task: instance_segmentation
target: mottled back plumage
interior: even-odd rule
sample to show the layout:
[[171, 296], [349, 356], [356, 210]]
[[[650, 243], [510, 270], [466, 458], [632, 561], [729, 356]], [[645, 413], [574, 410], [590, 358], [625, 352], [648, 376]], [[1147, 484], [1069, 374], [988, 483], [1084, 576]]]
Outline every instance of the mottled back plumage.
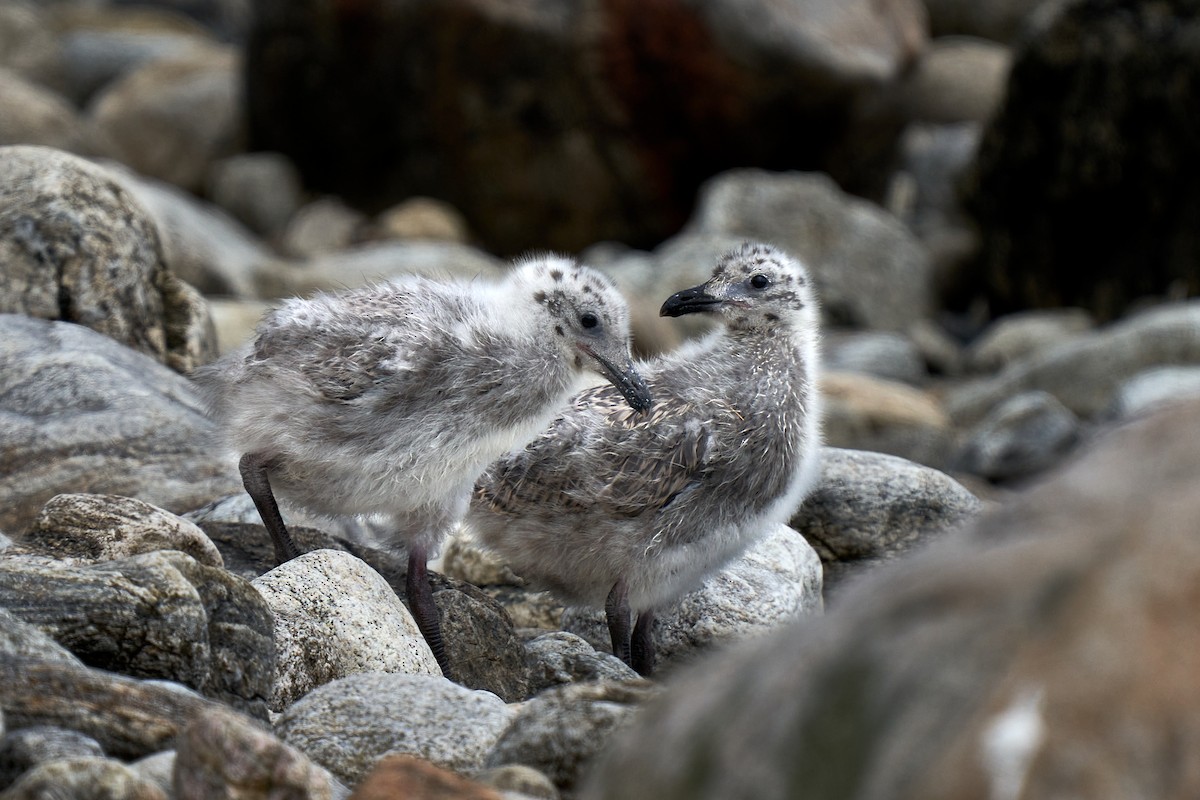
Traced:
[[686, 308], [677, 313], [705, 310], [718, 313], [725, 327], [668, 355], [638, 365], [656, 401], [647, 415], [631, 414], [610, 387], [600, 386], [575, 395], [566, 411], [529, 444], [492, 464], [477, 483], [468, 520], [485, 545], [497, 551], [519, 574], [549, 588], [575, 604], [602, 605], [617, 580], [624, 581], [631, 607], [642, 610], [678, 596], [740, 553], [757, 537], [791, 515], [817, 479], [819, 450], [818, 351], [818, 309], [809, 277], [798, 262], [771, 246], [748, 244], [722, 258], [707, 284], [675, 295]]

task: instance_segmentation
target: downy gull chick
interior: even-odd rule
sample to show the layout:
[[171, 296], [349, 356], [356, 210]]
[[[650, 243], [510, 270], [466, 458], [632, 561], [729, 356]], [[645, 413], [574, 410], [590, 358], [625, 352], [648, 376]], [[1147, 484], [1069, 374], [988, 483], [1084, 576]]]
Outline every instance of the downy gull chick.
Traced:
[[[467, 522], [485, 546], [502, 556], [516, 573], [576, 604], [605, 608], [614, 652], [643, 675], [652, 672], [654, 656], [651, 635], [655, 607], [686, 592], [743, 551], [776, 523], [786, 521], [813, 487], [819, 473], [820, 405], [817, 393], [819, 314], [811, 279], [799, 262], [770, 245], [746, 244], [722, 257], [707, 283], [672, 295], [661, 308], [664, 317], [703, 312], [720, 317], [725, 327], [670, 354], [639, 365], [656, 401], [649, 415], [633, 415], [610, 386], [599, 386], [576, 395], [566, 410], [537, 438], [491, 465], [477, 483]], [[631, 634], [630, 607], [641, 613]]]
[[418, 275], [360, 289], [286, 301], [262, 320], [251, 344], [197, 373], [214, 415], [238, 453], [243, 480], [272, 538], [280, 563], [300, 554], [280, 515], [274, 493], [306, 509], [327, 516], [377, 514], [389, 516], [397, 544], [408, 546], [407, 597], [414, 616], [445, 674], [448, 666], [426, 568], [427, 559], [467, 510], [473, 483], [489, 462], [541, 431], [568, 400], [583, 370], [595, 370], [608, 379], [633, 413], [650, 406], [649, 390], [632, 365], [627, 305], [613, 284], [600, 273], [559, 256], [538, 256], [519, 263], [500, 282], [441, 282]]

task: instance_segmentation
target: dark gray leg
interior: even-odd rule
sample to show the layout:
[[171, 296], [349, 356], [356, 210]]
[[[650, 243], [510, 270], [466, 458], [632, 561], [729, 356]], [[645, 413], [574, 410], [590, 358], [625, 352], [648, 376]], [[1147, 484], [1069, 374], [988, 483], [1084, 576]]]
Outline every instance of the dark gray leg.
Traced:
[[427, 570], [427, 553], [423, 548], [411, 547], [409, 553], [406, 583], [406, 594], [410, 609], [421, 632], [431, 649], [444, 676], [450, 678], [449, 663], [445, 651], [437, 607], [434, 601]]
[[627, 664], [631, 664], [631, 650], [630, 611], [628, 603], [628, 591], [624, 579], [619, 579], [614, 585], [607, 598], [605, 607], [606, 617], [610, 633], [613, 654]]
[[281, 517], [277, 503], [270, 486], [267, 469], [270, 460], [259, 453], [249, 453], [242, 456], [239, 467], [246, 491], [251, 497], [273, 542], [277, 564], [281, 564], [298, 556], [302, 553], [294, 542]]
[[648, 677], [653, 673], [655, 665], [655, 649], [652, 634], [655, 612], [652, 607], [641, 612], [633, 631], [631, 645], [631, 667], [641, 675]]

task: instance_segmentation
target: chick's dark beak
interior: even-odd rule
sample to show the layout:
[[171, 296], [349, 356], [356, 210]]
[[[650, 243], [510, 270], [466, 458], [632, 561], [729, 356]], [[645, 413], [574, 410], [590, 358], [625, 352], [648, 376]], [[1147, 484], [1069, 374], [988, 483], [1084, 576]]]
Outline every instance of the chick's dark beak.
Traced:
[[707, 283], [702, 285], [680, 291], [670, 296], [664, 303], [660, 311], [660, 316], [678, 317], [686, 314], [713, 311], [723, 302], [720, 298], [715, 297], [707, 292]]
[[580, 347], [599, 365], [601, 374], [617, 388], [633, 410], [642, 413], [648, 411], [652, 404], [652, 398], [647, 384], [626, 356], [621, 364], [588, 347]]

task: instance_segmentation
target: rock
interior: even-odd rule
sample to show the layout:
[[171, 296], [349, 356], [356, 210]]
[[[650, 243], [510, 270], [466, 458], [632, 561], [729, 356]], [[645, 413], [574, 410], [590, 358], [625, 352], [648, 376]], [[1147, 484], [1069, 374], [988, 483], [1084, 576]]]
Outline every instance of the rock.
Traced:
[[192, 191], [200, 191], [212, 162], [239, 151], [244, 135], [241, 127], [240, 64], [234, 51], [198, 50], [181, 57], [149, 61], [107, 86], [91, 103], [90, 114], [100, 132], [112, 143], [114, 156], [138, 172]]
[[263, 301], [221, 298], [208, 298], [207, 302], [216, 333], [218, 352], [224, 354], [249, 343], [253, 338], [258, 325], [267, 312], [271, 310], [272, 304]]
[[1167, 404], [1200, 395], [1200, 367], [1191, 366], [1153, 368], [1137, 374], [1125, 381], [1118, 389], [1107, 412], [1109, 416], [1119, 419], [1126, 419], [1152, 412]]
[[23, 538], [27, 546], [59, 558], [72, 558], [92, 562], [116, 560], [135, 555], [163, 550], [176, 550], [186, 553], [200, 563], [213, 567], [224, 567], [219, 551], [198, 526], [160, 508], [136, 499], [114, 495], [62, 494], [54, 497], [43, 508]]
[[562, 791], [570, 794], [590, 763], [628, 723], [635, 709], [656, 694], [656, 689], [646, 681], [639, 679], [621, 683], [584, 683], [551, 688], [534, 697], [522, 706], [487, 756], [487, 766], [492, 767], [514, 764], [529, 766], [543, 773]]
[[1200, 737], [1194, 722], [1200, 709], [1200, 644], [1191, 601], [1200, 582], [1200, 544], [1193, 525], [1200, 513], [1200, 455], [1190, 434], [1200, 423], [1200, 403], [1190, 402], [1120, 428], [1061, 472], [980, 518], [970, 530], [854, 585], [830, 614], [803, 622], [679, 679], [621, 738], [583, 797], [662, 800], [742, 797], [777, 798], [901, 797], [905, 798], [1056, 797], [1082, 786], [1096, 800], [1149, 796], [1191, 797], [1200, 792], [1200, 776], [1189, 768]]
[[363, 779], [384, 754], [395, 752], [421, 757], [439, 766], [464, 774], [478, 769], [512, 715], [502, 700], [489, 693], [469, 690], [440, 677], [379, 673], [362, 673], [343, 678], [317, 688], [288, 708], [276, 721], [276, 734], [352, 786]]
[[331, 253], [346, 249], [357, 240], [359, 232], [367, 223], [366, 216], [350, 207], [337, 197], [327, 196], [313, 201], [297, 210], [282, 235], [281, 247], [287, 253], [301, 258]]
[[177, 735], [193, 716], [204, 709], [216, 706], [192, 693], [73, 664], [14, 656], [0, 657], [0, 703], [6, 723], [14, 729], [36, 726], [50, 726], [78, 731], [95, 739], [109, 756], [132, 759], [159, 752], [170, 746]]
[[888, 453], [935, 467], [944, 466], [951, 452], [954, 434], [949, 417], [939, 401], [930, 393], [896, 382], [855, 373], [826, 371], [820, 378], [823, 398], [823, 434], [825, 442], [831, 446]]
[[94, 739], [79, 732], [51, 726], [31, 726], [7, 732], [0, 739], [0, 791], [11, 785], [25, 772], [41, 763], [64, 759], [89, 757], [100, 758], [104, 756], [103, 748]]
[[327, 254], [299, 263], [275, 262], [256, 277], [256, 292], [264, 297], [281, 297], [353, 287], [407, 274], [418, 274], [465, 279], [498, 277], [506, 266], [500, 260], [472, 247], [446, 242], [412, 241], [362, 245], [336, 253]]
[[0, 6], [0, 67], [12, 70], [32, 83], [54, 89], [62, 89], [63, 56], [61, 44], [51, 27], [48, 13], [44, 5], [30, 0], [8, 0]]
[[191, 382], [149, 358], [81, 326], [0, 314], [0, 445], [6, 455], [0, 465], [0, 528], [22, 531], [53, 496], [66, 492], [104, 493], [134, 497], [176, 513], [241, 488], [234, 463], [214, 451], [215, 431]]
[[826, 332], [822, 338], [822, 360], [824, 369], [835, 372], [846, 371], [871, 375], [888, 380], [917, 385], [926, 381], [928, 374], [921, 354], [913, 342], [905, 336], [896, 333], [872, 331], [855, 332], [834, 330]]
[[248, 297], [255, 294], [259, 273], [273, 261], [275, 255], [239, 224], [216, 207], [198, 200], [190, 194], [163, 182], [139, 176], [125, 167], [109, 165], [121, 183], [147, 211], [159, 230], [164, 259], [169, 269], [182, 280], [208, 294]]
[[214, 203], [257, 234], [269, 237], [279, 236], [301, 206], [303, 189], [299, 172], [289, 159], [279, 152], [239, 153], [216, 161], [211, 165], [207, 181], [207, 193]]
[[28, 623], [16, 616], [6, 608], [0, 606], [0, 658], [33, 659], [44, 661], [50, 661], [82, 666], [82, 662], [69, 651], [37, 627]]
[[0, 558], [0, 604], [42, 629], [90, 665], [138, 676], [175, 680], [263, 717], [275, 663], [269, 607], [247, 582], [220, 569], [203, 566], [178, 551], [159, 551], [81, 567], [32, 557]]
[[59, 4], [54, 12], [54, 26], [58, 31], [63, 90], [76, 105], [83, 106], [101, 90], [141, 66], [160, 60], [187, 58], [196, 54], [217, 52], [221, 48], [202, 27], [161, 7], [133, 7], [109, 4]]
[[1020, 312], [1004, 316], [992, 322], [971, 345], [966, 352], [966, 365], [974, 372], [996, 372], [1017, 361], [1036, 356], [1069, 340], [1080, 338], [1094, 329], [1095, 321], [1089, 312], [1077, 308], [1063, 308]]
[[175, 759], [175, 750], [166, 750], [161, 752], [146, 756], [130, 763], [129, 767], [139, 778], [156, 786], [169, 798], [174, 795], [173, 778]]
[[288, 153], [312, 187], [373, 211], [414, 195], [435, 196], [460, 209], [489, 251], [509, 254], [536, 247], [576, 251], [593, 242], [613, 239], [645, 246], [679, 229], [702, 180], [732, 166], [760, 163], [828, 170], [846, 184], [862, 186], [878, 182], [899, 122], [885, 95], [925, 43], [924, 10], [916, 0], [779, 3], [772, 0], [728, 0], [660, 5], [590, 0], [565, 6], [524, 6], [462, 0], [345, 7], [330, 0], [296, 2], [258, 2], [247, 45], [247, 96], [252, 147]]
[[938, 375], [957, 376], [963, 371], [963, 348], [943, 327], [929, 320], [919, 321], [909, 328], [907, 332], [910, 340], [931, 372]]
[[973, 2], [969, 0], [925, 0], [933, 36], [965, 35], [976, 36], [999, 42], [1008, 42], [1016, 39], [1028, 23], [1029, 18], [1042, 6], [1050, 6], [1053, 0], [990, 0], [986, 3]]
[[116, 760], [91, 757], [80, 757], [45, 762], [32, 769], [5, 792], [5, 800], [40, 800], [51, 797], [68, 797], [80, 800], [167, 800], [167, 796], [154, 784], [141, 778], [127, 766]]
[[535, 637], [525, 644], [525, 659], [528, 671], [530, 692], [535, 695], [545, 689], [560, 685], [582, 682], [635, 680], [639, 677], [632, 668], [610, 653], [598, 651], [585, 638], [566, 631], [552, 631]]
[[1200, 78], [1200, 9], [1194, 0], [1122, 3], [1109, 0], [1049, 4], [1017, 49], [1004, 104], [984, 132], [975, 169], [965, 190], [966, 203], [981, 228], [982, 246], [974, 267], [975, 288], [996, 314], [1034, 307], [1082, 306], [1104, 320], [1115, 319], [1142, 302], [1145, 295], [1178, 297], [1200, 293], [1200, 239], [1195, 234], [1195, 209], [1200, 206], [1200, 188], [1189, 178], [1200, 166], [1200, 149], [1189, 104]]
[[167, 271], [155, 227], [147, 215], [107, 171], [77, 157], [44, 147], [14, 146], [0, 149], [0, 313], [17, 313], [45, 319], [71, 321], [91, 328], [184, 372], [215, 357], [215, 344], [202, 299]]
[[514, 573], [499, 556], [483, 547], [468, 528], [460, 527], [445, 541], [440, 558], [440, 569], [446, 576], [470, 583], [478, 587], [494, 585], [525, 586], [525, 581]]
[[542, 773], [530, 767], [513, 764], [488, 769], [476, 775], [475, 779], [479, 782], [497, 789], [505, 793], [505, 797], [514, 800], [529, 798], [536, 800], [559, 800], [560, 794], [556, 786]]
[[1023, 478], [1044, 470], [1057, 462], [1076, 444], [1081, 434], [1079, 419], [1050, 394], [1039, 390], [1016, 395], [1001, 404], [968, 433], [965, 443], [955, 460], [957, 469], [997, 481]]
[[834, 324], [898, 331], [929, 314], [933, 306], [931, 264], [925, 251], [901, 222], [873, 203], [843, 193], [826, 174], [794, 172], [772, 173], [756, 169], [740, 169], [724, 173], [706, 183], [698, 197], [697, 210], [685, 229], [686, 233], [730, 236], [773, 242], [803, 261], [815, 278], [824, 316]]
[[173, 783], [175, 800], [215, 800], [219, 798], [263, 798], [285, 797], [300, 800], [333, 800], [344, 795], [344, 791], [330, 773], [250, 719], [223, 709], [213, 709], [197, 715], [182, 732], [177, 743]]
[[[779, 524], [738, 558], [710, 577], [698, 588], [684, 595], [677, 603], [659, 610], [653, 628], [658, 670], [668, 670], [695, 659], [701, 654], [740, 639], [755, 636], [791, 621], [796, 615], [819, 612], [822, 607], [822, 584], [821, 563], [814, 549], [794, 530]], [[582, 635], [598, 649], [611, 650], [611, 641], [603, 612], [598, 610], [568, 609], [563, 616], [563, 629]]]
[[466, 244], [471, 238], [467, 223], [459, 211], [448, 203], [430, 197], [412, 197], [383, 211], [372, 220], [370, 236], [375, 239], [424, 239]]
[[490, 691], [507, 702], [523, 700], [529, 694], [523, 648], [517, 637], [512, 620], [502, 606], [474, 586], [451, 581], [449, 586], [435, 587], [434, 597], [440, 616], [447, 655], [451, 665], [450, 678], [463, 686]]
[[6, 111], [0, 118], [0, 145], [40, 145], [83, 155], [103, 154], [104, 147], [96, 133], [67, 100], [48, 88], [30, 82], [12, 70], [0, 66], [0, 103]]
[[[942, 299], [943, 306], [963, 294], [964, 271], [979, 247], [978, 233], [962, 206], [959, 187], [974, 162], [981, 130], [981, 123], [963, 122], [947, 124], [914, 123], [907, 127], [899, 143], [898, 164], [890, 179], [885, 203], [887, 209], [904, 223], [916, 236], [927, 252], [932, 266], [934, 295]], [[905, 331], [912, 335], [913, 326], [923, 323], [918, 319]]]
[[443, 769], [427, 761], [407, 755], [394, 754], [383, 757], [350, 796], [350, 800], [396, 800], [400, 798], [419, 798], [423, 800], [503, 800], [502, 795], [492, 789]]
[[882, 454], [825, 447], [822, 456], [822, 470], [820, 482], [788, 524], [813, 546], [823, 563], [826, 593], [852, 574], [870, 566], [899, 557], [969, 520], [981, 510], [981, 502], [948, 475], [902, 459]]
[[1075, 414], [1087, 418], [1103, 412], [1112, 401], [1113, 395], [1123, 382], [1142, 371], [1157, 366], [1188, 365], [1200, 362], [1200, 301], [1164, 304], [1105, 327], [1090, 335], [1071, 340], [1012, 364], [996, 376], [956, 388], [946, 394], [946, 410], [958, 425], [973, 425], [1006, 399], [1023, 391], [1040, 390], [1050, 393]]
[[933, 39], [900, 89], [900, 101], [904, 106], [906, 116], [914, 121], [940, 123], [970, 122], [987, 122], [1001, 104], [1011, 62], [1009, 47], [983, 39], [957, 36]]
[[346, 553], [329, 550], [312, 551], [281, 565], [252, 582], [274, 614], [277, 669], [271, 699], [271, 710], [281, 711], [313, 689], [335, 679], [362, 672], [395, 672], [418, 675], [441, 675], [440, 669], [412, 616], [385, 580], [358, 558]]

